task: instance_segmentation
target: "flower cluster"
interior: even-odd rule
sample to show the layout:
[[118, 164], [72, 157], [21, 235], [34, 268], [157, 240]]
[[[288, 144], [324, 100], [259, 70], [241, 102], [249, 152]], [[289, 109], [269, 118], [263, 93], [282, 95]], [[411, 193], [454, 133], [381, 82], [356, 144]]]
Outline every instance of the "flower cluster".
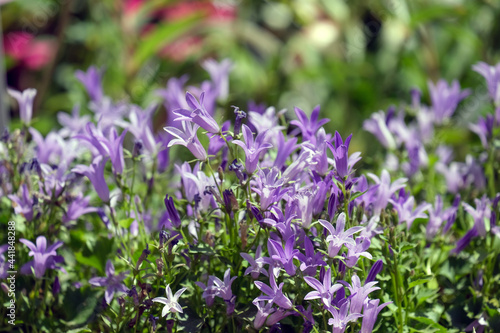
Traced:
[[[89, 324], [92, 330], [117, 329], [182, 331], [186, 329], [240, 331], [246, 328], [280, 330], [287, 326], [307, 332], [323, 330], [372, 332], [379, 325], [382, 331], [401, 331], [411, 323], [443, 327], [429, 318], [416, 316], [423, 305], [440, 296], [439, 283], [443, 283], [439, 267], [450, 254], [461, 255], [476, 240], [492, 247], [500, 234], [496, 180], [497, 135], [500, 124], [500, 108], [469, 128], [479, 135], [482, 153], [466, 155], [465, 162], [453, 161], [453, 148], [439, 140], [454, 121], [453, 117], [460, 102], [470, 94], [457, 83], [429, 83], [431, 105], [422, 104], [420, 93], [414, 90], [410, 107], [375, 113], [364, 125], [388, 151], [385, 167], [377, 172], [360, 171], [362, 153], [349, 151], [356, 137], [327, 132], [328, 119], [321, 119], [319, 105], [309, 113], [296, 107], [293, 113], [249, 104], [246, 112], [237, 107], [221, 125], [217, 111], [228, 103], [229, 60], [220, 63], [210, 60], [203, 64], [211, 78], [197, 86], [186, 86], [187, 78], [170, 79], [165, 90], [157, 92], [167, 111], [165, 126], [156, 126], [157, 103], [144, 107], [113, 100], [105, 94], [101, 82], [103, 72], [95, 68], [76, 74], [91, 98], [83, 115], [76, 107], [70, 116], [62, 112], [58, 118], [62, 128], [44, 136], [30, 126], [34, 91], [9, 92], [19, 103], [24, 127], [4, 135], [0, 144], [0, 194], [8, 200], [19, 221], [23, 221], [25, 238], [20, 241], [31, 250], [24, 257], [34, 257], [20, 270], [41, 285], [53, 279], [52, 293], [60, 292], [58, 269], [74, 284], [64, 288], [84, 297], [86, 291], [104, 294], [103, 303], [94, 306], [104, 320]], [[492, 294], [499, 289], [494, 277], [497, 254], [494, 250], [483, 268], [488, 280], [477, 284], [477, 290]], [[480, 64], [474, 68], [487, 79], [493, 101], [497, 104], [498, 68]], [[376, 319], [385, 306], [393, 316], [382, 322]], [[482, 319], [495, 317], [491, 312], [481, 310]], [[165, 288], [167, 298], [159, 296]], [[37, 289], [31, 297], [40, 297]]]

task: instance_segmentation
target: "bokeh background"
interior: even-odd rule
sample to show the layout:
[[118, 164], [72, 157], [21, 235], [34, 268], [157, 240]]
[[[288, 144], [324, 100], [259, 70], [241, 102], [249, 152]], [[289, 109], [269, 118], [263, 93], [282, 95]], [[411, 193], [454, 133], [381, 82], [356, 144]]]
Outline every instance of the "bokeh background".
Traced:
[[[32, 87], [38, 90], [34, 114], [34, 126], [44, 134], [57, 126], [56, 113], [62, 110], [69, 112], [75, 104], [86, 105], [86, 95], [81, 84], [74, 76], [75, 70], [85, 70], [93, 64], [104, 70], [104, 91], [117, 100], [126, 100], [144, 106], [158, 99], [157, 90], [164, 87], [169, 78], [188, 74], [192, 82], [200, 82], [207, 74], [199, 65], [205, 58], [230, 59], [235, 63], [230, 78], [230, 98], [222, 108], [232, 113], [231, 104], [246, 110], [248, 101], [290, 110], [297, 106], [308, 111], [320, 103], [323, 116], [333, 120], [326, 126], [328, 131], [337, 130], [343, 135], [355, 132], [354, 150], [368, 151], [375, 140], [367, 133], [361, 133], [362, 122], [373, 112], [410, 99], [409, 89], [416, 87], [423, 91], [424, 100], [428, 100], [427, 81], [459, 79], [463, 87], [478, 87], [484, 80], [470, 68], [480, 60], [493, 64], [497, 62], [500, 45], [500, 1], [490, 0], [405, 1], [321, 0], [269, 1], [221, 0], [207, 1], [122, 0], [0, 0], [6, 85], [19, 90]], [[5, 103], [14, 128], [18, 122], [15, 103]], [[157, 126], [161, 129], [164, 112], [158, 112]], [[474, 111], [474, 105], [465, 105]]]

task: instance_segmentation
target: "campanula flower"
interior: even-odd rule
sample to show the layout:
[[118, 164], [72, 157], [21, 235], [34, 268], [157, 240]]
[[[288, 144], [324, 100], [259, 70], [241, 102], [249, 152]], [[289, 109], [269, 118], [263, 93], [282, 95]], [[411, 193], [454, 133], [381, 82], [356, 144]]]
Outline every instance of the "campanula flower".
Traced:
[[346, 244], [355, 245], [352, 235], [359, 232], [363, 230], [363, 227], [359, 226], [353, 227], [344, 232], [346, 216], [344, 212], [337, 217], [336, 228], [329, 222], [325, 220], [319, 220], [319, 223], [327, 230], [329, 234], [326, 239], [326, 241], [328, 244], [328, 255], [332, 258], [336, 256], [340, 250], [342, 246]]
[[8, 94], [14, 98], [18, 102], [19, 108], [19, 113], [21, 121], [26, 125], [30, 125], [33, 113], [33, 103], [38, 90], [32, 88], [25, 90], [22, 92], [10, 89], [7, 89]]
[[360, 256], [363, 256], [367, 258], [372, 259], [372, 255], [366, 251], [370, 246], [371, 242], [369, 238], [357, 237], [354, 244], [350, 243], [346, 243], [346, 246], [348, 249], [347, 257], [345, 261], [346, 266], [351, 268], [355, 266]]
[[393, 302], [387, 302], [379, 305], [380, 299], [374, 300], [368, 300], [364, 303], [363, 310], [363, 316], [360, 333], [372, 333], [374, 325], [377, 319], [378, 314], [383, 308], [392, 303]]
[[75, 173], [81, 174], [87, 177], [91, 182], [98, 195], [102, 201], [108, 203], [110, 199], [110, 194], [108, 186], [105, 180], [104, 173], [105, 165], [109, 157], [97, 156], [93, 161], [90, 166], [82, 165], [78, 165], [74, 167], [71, 171]]
[[332, 268], [328, 267], [321, 282], [313, 277], [307, 276], [304, 277], [305, 282], [311, 287], [316, 290], [308, 293], [304, 298], [304, 300], [321, 299], [324, 305], [327, 307], [331, 306], [333, 296], [338, 290], [343, 288], [342, 284], [336, 283], [332, 285], [332, 276], [331, 269]]
[[490, 97], [496, 105], [500, 104], [500, 63], [494, 66], [491, 66], [483, 62], [479, 62], [471, 68], [475, 71], [484, 77], [486, 80]]
[[208, 112], [204, 106], [204, 99], [205, 93], [201, 94], [199, 103], [196, 99], [191, 93], [187, 92], [186, 95], [186, 101], [188, 105], [191, 110], [181, 108], [173, 111], [173, 112], [177, 117], [173, 120], [178, 121], [189, 121], [195, 124], [204, 129], [210, 133], [219, 133], [220, 129], [218, 124], [215, 120]]
[[326, 262], [323, 259], [323, 255], [319, 252], [315, 253], [313, 244], [309, 237], [304, 237], [304, 244], [305, 254], [301, 253], [296, 253], [296, 258], [301, 262], [300, 269], [305, 275], [313, 276], [316, 275], [317, 267], [320, 266], [326, 266]]
[[437, 124], [441, 124], [446, 119], [450, 118], [455, 111], [459, 102], [470, 94], [470, 89], [461, 90], [459, 82], [455, 79], [450, 86], [445, 80], [440, 80], [434, 85], [430, 80], [428, 83], [432, 109], [434, 113], [434, 118]]
[[161, 316], [164, 317], [170, 312], [175, 313], [179, 313], [177, 312], [183, 313], [183, 312], [182, 308], [178, 302], [178, 300], [182, 294], [188, 288], [182, 288], [175, 293], [175, 295], [173, 295], [169, 285], [167, 285], [166, 288], [166, 298], [164, 297], [155, 297], [152, 302], [156, 302], [164, 304], [165, 306], [163, 307]]
[[168, 142], [168, 147], [172, 147], [174, 145], [182, 145], [189, 149], [194, 156], [198, 159], [204, 161], [207, 159], [207, 154], [204, 148], [201, 144], [197, 136], [197, 130], [199, 127], [199, 125], [194, 125], [190, 122], [182, 121], [182, 130], [174, 127], [164, 127], [164, 130], [176, 138]]
[[251, 130], [247, 125], [242, 125], [243, 129], [242, 131], [245, 142], [243, 142], [240, 140], [233, 140], [233, 143], [239, 146], [244, 150], [246, 158], [245, 161], [245, 165], [247, 173], [251, 174], [257, 169], [257, 165], [259, 161], [259, 157], [262, 152], [272, 148], [272, 144], [265, 142], [266, 132], [262, 132], [257, 135], [255, 139]]
[[33, 269], [36, 277], [39, 278], [43, 277], [47, 269], [59, 269], [65, 272], [63, 268], [55, 265], [63, 261], [62, 256], [57, 256], [56, 250], [63, 245], [63, 241], [58, 241], [48, 247], [47, 239], [43, 235], [36, 238], [36, 245], [24, 238], [19, 239], [19, 241], [27, 246], [31, 251], [27, 254], [34, 259], [21, 267], [21, 272], [24, 274], [31, 274], [31, 270]]
[[253, 279], [257, 279], [261, 273], [262, 275], [268, 276], [267, 272], [264, 268], [264, 262], [261, 257], [262, 247], [263, 246], [259, 245], [256, 250], [255, 255], [255, 260], [250, 254], [246, 253], [240, 253], [240, 254], [250, 265], [245, 271], [244, 275], [246, 275], [251, 274], [251, 275]]
[[78, 70], [75, 74], [76, 78], [83, 84], [92, 101], [99, 102], [103, 98], [102, 79], [102, 70], [97, 69], [95, 66], [91, 66], [85, 72]]
[[273, 303], [285, 309], [291, 309], [293, 306], [292, 302], [284, 295], [282, 290], [284, 285], [283, 281], [278, 287], [273, 273], [269, 271], [270, 286], [267, 285], [260, 281], [254, 281], [254, 283], [260, 291], [261, 291], [268, 296], [262, 295], [256, 298], [253, 302], [264, 301], [268, 301], [270, 304]]
[[115, 269], [113, 264], [111, 260], [107, 260], [105, 269], [106, 277], [94, 277], [89, 280], [89, 283], [94, 286], [106, 287], [105, 296], [105, 300], [107, 304], [111, 304], [115, 293], [124, 293], [128, 291], [128, 288], [121, 282], [126, 278], [127, 272], [123, 272], [115, 276]]
[[334, 333], [341, 333], [345, 332], [345, 329], [348, 323], [356, 320], [363, 315], [359, 313], [349, 313], [349, 306], [350, 302], [348, 300], [344, 300], [340, 306], [338, 310], [332, 306], [326, 307], [333, 317], [329, 319], [328, 324], [333, 326], [332, 331]]
[[33, 209], [35, 202], [30, 194], [27, 184], [21, 184], [21, 196], [11, 194], [7, 196], [11, 200], [15, 213], [20, 215], [24, 217], [28, 221], [32, 221], [34, 216], [33, 215]]
[[318, 120], [320, 112], [320, 107], [318, 104], [312, 111], [310, 119], [304, 111], [297, 107], [294, 108], [296, 116], [297, 116], [298, 120], [293, 120], [289, 123], [298, 127], [302, 135], [304, 141], [314, 140], [316, 132], [325, 124], [329, 122], [329, 119], [322, 119]]
[[290, 276], [294, 276], [296, 272], [296, 267], [293, 262], [294, 257], [300, 252], [296, 249], [294, 249], [295, 241], [295, 236], [293, 235], [287, 239], [284, 250], [281, 243], [272, 239], [268, 239], [268, 250], [271, 256], [271, 259], [275, 261], [280, 262], [282, 266], [285, 270]]

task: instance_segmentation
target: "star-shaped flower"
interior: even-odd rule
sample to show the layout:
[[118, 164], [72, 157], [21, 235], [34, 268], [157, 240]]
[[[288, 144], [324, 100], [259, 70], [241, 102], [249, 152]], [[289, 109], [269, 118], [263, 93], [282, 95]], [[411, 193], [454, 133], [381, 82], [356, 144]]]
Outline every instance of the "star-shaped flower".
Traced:
[[162, 311], [162, 317], [166, 316], [169, 312], [175, 313], [179, 312], [181, 313], [183, 312], [182, 308], [178, 302], [178, 299], [187, 288], [182, 288], [173, 295], [169, 285], [167, 285], [166, 288], [166, 298], [164, 297], [157, 297], [153, 299], [153, 302], [157, 302], [161, 303], [165, 305]]

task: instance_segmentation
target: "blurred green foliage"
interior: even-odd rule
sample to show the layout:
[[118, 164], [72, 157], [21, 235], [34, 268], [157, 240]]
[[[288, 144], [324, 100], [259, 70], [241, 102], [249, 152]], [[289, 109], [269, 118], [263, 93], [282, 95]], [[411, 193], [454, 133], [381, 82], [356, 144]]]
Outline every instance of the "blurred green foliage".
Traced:
[[[478, 87], [483, 80], [469, 68], [479, 60], [494, 63], [498, 61], [500, 22], [500, 2], [463, 0], [431, 1], [382, 0], [378, 1], [336, 0], [245, 1], [241, 0], [191, 1], [94, 0], [90, 1], [55, 0], [19, 0], [1, 7], [4, 36], [20, 31], [32, 33], [36, 39], [56, 41], [56, 55], [42, 68], [35, 70], [24, 68], [7, 56], [8, 85], [18, 88], [35, 87], [41, 91], [37, 104], [38, 128], [46, 133], [57, 124], [54, 115], [61, 110], [70, 110], [75, 103], [86, 104], [83, 88], [74, 77], [74, 71], [94, 65], [105, 69], [104, 85], [107, 95], [144, 105], [156, 100], [155, 90], [164, 86], [169, 78], [188, 72], [193, 80], [200, 80], [200, 60], [209, 57], [231, 59], [235, 64], [231, 77], [231, 94], [229, 103], [245, 108], [248, 100], [289, 109], [298, 106], [308, 111], [321, 103], [323, 116], [331, 118], [327, 131], [338, 130], [342, 135], [359, 131], [362, 121], [375, 110], [385, 108], [401, 99], [409, 100], [409, 90], [416, 85], [427, 96], [427, 80], [459, 79], [465, 87]], [[355, 136], [354, 150], [368, 150], [372, 141], [367, 133]]]

